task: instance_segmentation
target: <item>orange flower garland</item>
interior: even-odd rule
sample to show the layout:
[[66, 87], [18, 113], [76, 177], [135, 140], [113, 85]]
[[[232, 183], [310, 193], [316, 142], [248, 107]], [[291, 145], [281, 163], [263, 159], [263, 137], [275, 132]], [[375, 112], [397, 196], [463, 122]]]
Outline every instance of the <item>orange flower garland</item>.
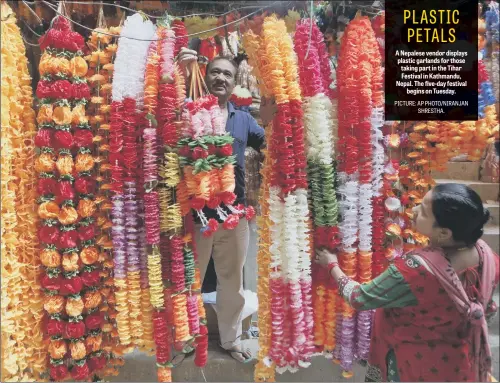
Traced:
[[[15, 16], [6, 2], [2, 2], [1, 41], [2, 46], [1, 63], [2, 70], [1, 113], [2, 141], [1, 170], [1, 205], [2, 213], [1, 252], [1, 284], [2, 304], [1, 313], [2, 321], [1, 328], [2, 352], [0, 381], [41, 381], [46, 368], [47, 358], [47, 348], [43, 341], [43, 303], [39, 282], [42, 270], [40, 266], [43, 260], [38, 250], [38, 242], [36, 231], [38, 220], [33, 204], [36, 198], [35, 154], [33, 139], [36, 133], [35, 114], [32, 108], [33, 99], [24, 46]], [[57, 266], [60, 262], [60, 254], [46, 255], [46, 261]]]
[[[97, 181], [97, 194], [96, 198], [98, 238], [96, 244], [99, 250], [97, 255], [101, 270], [98, 275], [104, 282], [101, 292], [103, 301], [100, 308], [105, 317], [102, 335], [87, 338], [89, 348], [95, 351], [101, 346], [110, 356], [107, 365], [102, 372], [103, 376], [118, 375], [117, 366], [124, 364], [121, 357], [126, 350], [119, 342], [116, 320], [117, 313], [115, 305], [115, 289], [112, 278], [113, 264], [113, 246], [111, 238], [111, 230], [112, 224], [110, 216], [111, 205], [110, 196], [110, 183], [109, 172], [110, 166], [108, 161], [109, 145], [109, 126], [110, 110], [109, 106], [111, 97], [109, 85], [112, 77], [112, 66], [105, 70], [105, 66], [114, 61], [115, 51], [112, 44], [114, 40], [107, 34], [119, 35], [120, 27], [112, 28], [96, 28], [92, 33], [87, 43], [92, 52], [86, 57], [89, 68], [86, 79], [90, 80], [96, 75], [101, 75], [101, 81], [91, 81], [93, 96], [102, 97], [104, 101], [102, 104], [92, 104], [88, 114], [93, 116], [91, 125], [95, 134], [94, 141], [97, 145], [96, 150], [98, 161], [96, 181]], [[74, 72], [82, 73], [83, 62], [74, 62]], [[82, 181], [81, 189], [87, 187], [90, 180]], [[105, 77], [100, 74], [105, 72]]]

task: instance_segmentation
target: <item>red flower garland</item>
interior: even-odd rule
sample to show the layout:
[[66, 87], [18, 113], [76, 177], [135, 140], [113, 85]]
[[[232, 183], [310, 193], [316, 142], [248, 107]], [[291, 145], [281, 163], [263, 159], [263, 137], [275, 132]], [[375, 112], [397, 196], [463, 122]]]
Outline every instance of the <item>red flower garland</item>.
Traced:
[[[45, 221], [39, 232], [39, 236], [45, 248], [42, 252], [42, 262], [46, 268], [45, 273], [40, 282], [46, 293], [45, 309], [50, 316], [46, 326], [47, 335], [51, 337], [49, 352], [51, 357], [49, 374], [53, 380], [64, 380], [70, 372], [74, 379], [82, 380], [87, 378], [93, 371], [87, 362], [89, 356], [101, 355], [102, 350], [86, 350], [82, 342], [78, 343], [77, 339], [94, 335], [92, 330], [101, 331], [100, 322], [94, 327], [89, 327], [92, 312], [99, 309], [100, 295], [96, 296], [94, 292], [100, 281], [94, 277], [91, 285], [87, 274], [97, 271], [95, 265], [98, 254], [94, 247], [96, 233], [93, 221], [95, 206], [93, 199], [95, 184], [87, 181], [92, 175], [95, 161], [91, 154], [93, 147], [93, 136], [85, 116], [80, 113], [72, 115], [71, 125], [56, 125], [55, 121], [41, 123], [35, 142], [43, 150], [37, 161], [36, 168], [40, 175], [37, 189], [41, 196], [40, 201], [39, 214]], [[76, 52], [84, 47], [83, 37], [70, 30], [70, 24], [61, 16], [54, 20], [54, 27], [41, 38], [42, 47], [48, 54], [54, 54], [62, 49]], [[67, 80], [54, 80], [41, 80], [36, 91], [39, 97], [49, 99], [72, 100], [75, 106], [90, 96], [88, 85], [78, 80], [73, 83]], [[55, 150], [59, 151], [55, 162]], [[59, 175], [59, 183], [53, 178]]]

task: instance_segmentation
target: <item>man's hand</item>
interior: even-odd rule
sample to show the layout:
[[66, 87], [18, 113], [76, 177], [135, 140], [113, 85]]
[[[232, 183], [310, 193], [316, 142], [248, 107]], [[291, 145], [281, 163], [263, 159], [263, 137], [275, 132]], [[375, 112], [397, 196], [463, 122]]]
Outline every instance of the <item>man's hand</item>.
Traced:
[[277, 106], [274, 97], [270, 98], [264, 97], [261, 98], [260, 109], [260, 116], [262, 123], [263, 126], [266, 126], [272, 121], [277, 110]]
[[179, 66], [183, 72], [186, 78], [190, 75], [189, 69], [192, 63], [197, 61], [198, 58], [197, 53], [195, 50], [187, 49], [189, 48], [182, 47], [177, 57], [177, 62]]

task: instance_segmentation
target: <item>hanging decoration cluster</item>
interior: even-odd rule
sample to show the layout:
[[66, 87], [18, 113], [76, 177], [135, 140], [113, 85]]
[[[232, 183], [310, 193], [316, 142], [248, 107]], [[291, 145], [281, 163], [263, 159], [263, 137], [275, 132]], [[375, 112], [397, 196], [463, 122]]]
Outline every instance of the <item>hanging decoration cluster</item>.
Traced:
[[36, 133], [35, 114], [32, 108], [33, 98], [24, 45], [15, 15], [6, 2], [2, 2], [1, 7], [2, 18], [1, 25], [1, 123], [2, 135], [1, 172], [1, 215], [2, 219], [1, 232], [1, 345], [2, 349], [1, 368], [1, 381], [40, 381], [46, 369], [47, 348], [43, 341], [43, 302], [39, 282], [42, 272], [37, 234], [38, 216], [32, 205], [36, 199], [37, 180], [34, 165], [34, 138]]
[[[103, 298], [102, 310], [109, 321], [103, 327], [103, 337], [102, 342], [103, 348], [108, 352], [110, 365], [108, 369], [104, 371], [103, 376], [118, 375], [118, 369], [114, 366], [123, 365], [124, 361], [121, 357], [126, 350], [120, 343], [116, 321], [117, 313], [113, 277], [113, 245], [111, 237], [112, 224], [110, 215], [112, 206], [110, 193], [111, 185], [109, 155], [109, 140], [111, 105], [111, 99], [113, 64], [117, 48], [117, 38], [109, 35], [119, 36], [120, 27], [107, 28], [103, 27], [94, 29], [87, 44], [91, 52], [85, 57], [88, 63], [87, 80], [91, 87], [91, 102], [88, 111], [91, 126], [95, 135], [93, 140], [96, 145], [96, 175], [95, 179], [88, 178], [81, 181], [79, 188], [83, 190], [90, 189], [96, 190], [97, 218], [94, 226], [97, 238], [96, 244], [100, 253], [99, 264], [101, 268], [99, 275], [103, 281], [103, 287], [101, 291]], [[98, 20], [103, 20], [101, 13]]]
[[216, 97], [209, 95], [187, 103], [181, 117], [184, 123], [180, 133], [181, 137], [178, 142], [179, 162], [182, 168], [182, 180], [179, 186], [185, 198], [179, 198], [183, 215], [189, 214], [191, 208], [195, 211], [202, 224], [202, 232], [204, 236], [208, 237], [218, 230], [219, 222], [213, 218], [207, 219], [203, 211], [205, 207], [215, 210], [219, 219], [223, 224], [224, 229], [231, 230], [235, 228], [243, 216], [248, 220], [252, 219], [255, 214], [252, 207], [246, 207], [241, 204], [233, 206], [237, 197], [234, 192], [235, 184], [233, 145], [234, 138], [226, 132], [223, 116]]
[[[326, 46], [323, 40], [323, 36], [316, 24], [307, 19], [299, 22], [294, 36], [295, 48], [298, 58], [300, 83], [303, 97], [304, 125], [306, 132], [306, 148], [310, 197], [314, 227], [314, 252], [324, 248], [334, 253], [339, 243], [338, 214], [338, 206], [334, 186], [336, 176], [334, 166], [334, 151], [332, 145], [333, 138], [332, 93], [330, 89], [331, 73]], [[314, 343], [318, 352], [324, 352], [331, 354], [335, 348], [336, 305], [337, 292], [332, 279], [324, 268], [314, 264], [312, 271], [313, 285], [314, 329]]]
[[152, 318], [152, 307], [150, 302], [144, 224], [143, 217], [143, 173], [140, 169], [140, 160], [142, 156], [142, 148], [139, 138], [146, 123], [142, 111], [144, 100], [144, 77], [149, 43], [142, 40], [151, 40], [155, 35], [155, 27], [149, 20], [145, 21], [139, 13], [127, 18], [121, 31], [121, 35], [131, 36], [137, 39], [121, 39], [117, 50], [113, 76], [110, 133], [110, 149], [109, 160], [111, 167], [112, 213], [112, 232], [114, 263], [114, 276], [118, 331], [121, 343], [126, 346], [138, 346], [142, 349], [149, 352], [154, 348]]
[[69, 22], [63, 17], [57, 17], [53, 22], [53, 27], [39, 40], [43, 53], [39, 67], [41, 79], [37, 87], [37, 93], [40, 103], [37, 119], [39, 129], [34, 143], [41, 151], [34, 166], [38, 174], [38, 215], [40, 219], [39, 234], [41, 245], [40, 257], [44, 272], [40, 282], [45, 294], [44, 308], [49, 318], [46, 327], [46, 334], [51, 337], [48, 349], [50, 357], [50, 378], [57, 381], [64, 380], [70, 373], [73, 380], [85, 380], [93, 374], [98, 376], [107, 363], [107, 354], [102, 347], [102, 332], [107, 320], [101, 310], [103, 305], [100, 255], [97, 244], [96, 228], [97, 208], [95, 198], [95, 165], [98, 160], [94, 155], [94, 136], [86, 114], [86, 105], [90, 100], [90, 90], [85, 77], [89, 66], [82, 56], [85, 44], [82, 36], [72, 31]]
[[[375, 144], [378, 139], [378, 130], [383, 124], [383, 115], [381, 107], [383, 100], [381, 62], [379, 47], [368, 17], [358, 17], [349, 23], [342, 38], [337, 73], [339, 98], [338, 111], [339, 126], [338, 130], [339, 192], [341, 196], [340, 207], [342, 218], [340, 229], [342, 240], [341, 251], [339, 255], [339, 264], [347, 276], [361, 283], [368, 282], [372, 276], [372, 254], [373, 190], [372, 181], [376, 173], [376, 187], [380, 188], [381, 164], [383, 170], [383, 154]], [[337, 345], [334, 355], [339, 360], [344, 371], [344, 376], [352, 376], [352, 367], [355, 356], [366, 360], [369, 352], [371, 312], [361, 312], [357, 315], [347, 302], [342, 303], [342, 315], [339, 315], [337, 325], [340, 329], [341, 338], [337, 340]]]
[[[277, 111], [273, 121], [272, 135], [268, 144], [274, 149], [270, 152], [271, 162], [269, 193], [269, 238], [270, 242], [269, 283], [269, 291], [268, 302], [260, 302], [259, 315], [269, 316], [265, 309], [269, 307], [271, 322], [269, 354], [263, 358], [263, 366], [271, 367], [275, 364], [279, 373], [288, 370], [295, 371], [300, 367], [308, 366], [314, 350], [313, 339], [313, 320], [311, 287], [311, 247], [309, 211], [307, 195], [307, 166], [300, 86], [298, 82], [298, 69], [291, 37], [287, 34], [285, 22], [273, 16], [265, 18], [260, 36], [249, 31], [244, 37], [244, 46], [249, 55], [251, 65], [257, 68], [268, 93], [276, 98]], [[270, 373], [266, 368], [255, 372], [256, 380], [262, 380]]]

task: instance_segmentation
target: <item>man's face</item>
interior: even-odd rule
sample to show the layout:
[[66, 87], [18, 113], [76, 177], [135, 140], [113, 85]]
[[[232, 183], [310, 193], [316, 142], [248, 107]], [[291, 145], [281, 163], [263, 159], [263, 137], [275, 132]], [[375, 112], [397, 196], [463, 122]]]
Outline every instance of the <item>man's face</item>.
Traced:
[[209, 66], [209, 70], [206, 74], [206, 84], [210, 93], [219, 98], [219, 100], [227, 101], [231, 95], [235, 86], [236, 68], [229, 61], [220, 59], [215, 61]]

